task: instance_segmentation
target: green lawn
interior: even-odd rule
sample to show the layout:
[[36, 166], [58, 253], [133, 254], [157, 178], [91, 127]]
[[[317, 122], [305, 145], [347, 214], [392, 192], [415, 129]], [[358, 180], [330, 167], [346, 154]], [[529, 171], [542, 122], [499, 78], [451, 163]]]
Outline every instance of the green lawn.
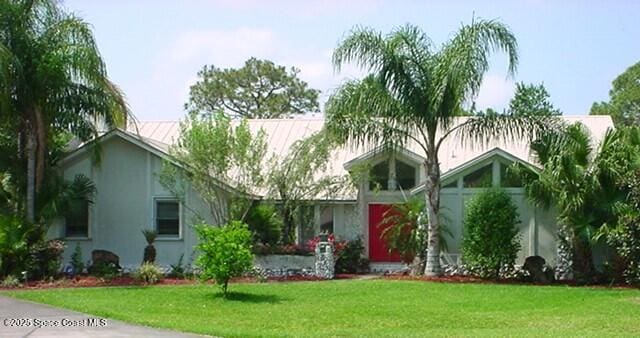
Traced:
[[216, 287], [211, 285], [58, 289], [5, 292], [10, 296], [46, 303], [96, 315], [151, 326], [228, 337], [271, 336], [536, 336], [640, 336], [640, 291], [596, 288], [552, 287], [509, 285], [457, 284], [378, 280], [364, 281], [342, 280], [341, 281], [256, 284], [231, 284], [232, 297], [226, 301], [220, 298]]

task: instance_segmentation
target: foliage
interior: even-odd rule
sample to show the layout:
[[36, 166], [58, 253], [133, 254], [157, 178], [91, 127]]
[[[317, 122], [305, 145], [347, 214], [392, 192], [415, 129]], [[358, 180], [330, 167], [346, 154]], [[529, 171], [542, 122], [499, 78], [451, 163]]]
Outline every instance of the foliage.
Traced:
[[27, 270], [29, 259], [29, 243], [34, 231], [33, 227], [23, 222], [16, 216], [7, 216], [0, 214], [0, 276], [18, 275]]
[[440, 172], [438, 154], [444, 139], [452, 134], [472, 142], [485, 143], [493, 139], [517, 140], [529, 138], [541, 130], [551, 128], [555, 121], [546, 117], [497, 114], [471, 117], [463, 121], [456, 118], [463, 114], [462, 103], [472, 101], [479, 91], [482, 80], [489, 67], [489, 58], [493, 51], [503, 51], [507, 54], [510, 74], [515, 71], [518, 60], [516, 39], [506, 26], [496, 21], [475, 20], [469, 25], [463, 25], [457, 33], [439, 49], [435, 49], [427, 36], [416, 26], [407, 25], [394, 30], [388, 36], [366, 28], [356, 28], [342, 40], [333, 55], [334, 66], [338, 70], [347, 63], [354, 63], [372, 73], [360, 81], [347, 81], [328, 101], [326, 107], [328, 129], [342, 142], [356, 146], [377, 145], [393, 148], [415, 142], [422, 150], [426, 159], [424, 169], [426, 175], [424, 196], [428, 218], [428, 252], [425, 272], [429, 275], [440, 275], [439, 209], [440, 205]]
[[266, 181], [268, 188], [268, 195], [282, 204], [281, 210], [284, 224], [282, 238], [283, 243], [292, 243], [294, 239], [296, 223], [302, 225], [303, 221], [295, 219], [308, 204], [309, 200], [316, 200], [325, 198], [330, 199], [338, 192], [352, 187], [347, 176], [322, 175], [318, 178], [318, 173], [324, 173], [328, 171], [327, 165], [331, 162], [331, 151], [337, 147], [336, 139], [324, 129], [302, 140], [296, 141], [289, 149], [288, 153], [282, 157], [277, 157], [272, 160], [271, 170]]
[[623, 189], [628, 191], [627, 200], [617, 203], [616, 210], [618, 219], [614, 224], [602, 226], [598, 235], [604, 235], [610, 245], [616, 249], [616, 254], [621, 260], [624, 267], [623, 275], [626, 282], [632, 285], [640, 286], [640, 169], [637, 168], [624, 174], [620, 181]]
[[253, 235], [253, 243], [256, 244], [276, 245], [281, 238], [283, 221], [275, 206], [273, 204], [263, 203], [258, 203], [251, 208], [247, 214], [246, 221]]
[[207, 205], [211, 218], [217, 224], [224, 224], [232, 220], [243, 220], [251, 206], [253, 189], [262, 186], [264, 179], [264, 169], [266, 161], [266, 147], [264, 130], [253, 134], [245, 120], [234, 123], [221, 112], [204, 116], [190, 114], [180, 125], [180, 137], [170, 151], [176, 162], [165, 162], [160, 177], [160, 182], [182, 200], [182, 204], [196, 214], [198, 219], [206, 219], [186, 202], [187, 189], [194, 189]]
[[262, 244], [258, 243], [253, 245], [252, 252], [257, 255], [305, 255], [303, 256], [313, 255], [313, 251], [311, 251], [307, 245], [289, 244], [275, 244], [277, 245]]
[[159, 268], [159, 267], [152, 263], [147, 261], [142, 264], [134, 273], [134, 278], [146, 284], [155, 284], [161, 280], [163, 276], [163, 274]]
[[514, 96], [510, 102], [509, 109], [510, 113], [516, 116], [548, 116], [561, 115], [560, 111], [554, 107], [550, 100], [549, 94], [543, 84], [536, 85], [530, 84], [525, 84], [521, 82], [516, 84], [516, 88]]
[[0, 283], [0, 287], [5, 288], [17, 288], [22, 286], [19, 279], [13, 275], [7, 275], [2, 281], [2, 283]]
[[110, 279], [117, 276], [121, 273], [115, 263], [109, 262], [99, 261], [101, 262], [94, 262], [90, 267], [88, 272], [92, 275], [98, 277]]
[[56, 276], [60, 269], [63, 254], [65, 247], [65, 243], [59, 240], [44, 240], [44, 234], [42, 234], [40, 239], [34, 244], [30, 245], [30, 259], [28, 269], [28, 278], [37, 280]]
[[77, 242], [74, 251], [71, 256], [71, 259], [70, 263], [73, 268], [74, 274], [82, 274], [84, 270], [85, 265], [82, 256], [82, 250], [79, 244]]
[[[344, 240], [337, 240], [334, 234], [330, 234], [327, 236], [327, 240], [333, 247], [333, 253], [334, 259], [337, 259], [341, 254], [348, 242]], [[320, 241], [320, 237], [316, 236], [306, 242], [306, 248], [311, 254], [315, 253], [316, 247]]]
[[24, 222], [17, 215], [7, 216], [0, 214], [0, 276], [15, 275], [20, 275], [25, 271], [29, 279], [39, 279], [56, 275], [59, 269], [64, 249], [64, 242], [57, 240], [46, 240], [43, 229]]
[[[0, 29], [0, 108], [0, 126], [8, 135], [16, 140], [13, 144], [15, 153], [20, 160], [16, 163], [22, 173], [20, 180], [24, 185], [19, 191], [26, 198], [22, 210], [28, 223], [36, 222], [36, 199], [45, 180], [51, 154], [48, 150], [56, 134], [66, 130], [84, 141], [90, 140], [98, 134], [98, 128], [124, 125], [129, 112], [119, 89], [108, 79], [106, 67], [101, 57], [89, 25], [73, 14], [67, 12], [55, 0], [36, 1], [3, 1], [0, 5], [0, 22], [4, 23]], [[101, 121], [100, 126], [94, 121]]]
[[143, 257], [143, 263], [149, 263], [154, 264], [156, 257], [156, 250], [153, 244], [156, 239], [158, 235], [157, 230], [153, 229], [143, 229], [141, 231], [147, 243], [147, 245], [144, 250]]
[[426, 243], [425, 236], [427, 236], [423, 223], [425, 221], [424, 210], [425, 202], [418, 198], [412, 198], [403, 203], [394, 205], [383, 214], [383, 221], [377, 226], [384, 226], [382, 233], [382, 238], [388, 246], [389, 251], [398, 252], [403, 262], [407, 264], [411, 264], [416, 256], [423, 256], [426, 249]]
[[512, 269], [520, 247], [517, 224], [519, 220], [517, 208], [507, 193], [500, 189], [489, 189], [475, 196], [466, 206], [463, 226], [465, 230], [462, 243], [463, 261], [472, 273], [484, 277], [499, 278], [501, 271], [508, 271]]
[[184, 278], [185, 276], [185, 270], [183, 262], [184, 256], [184, 254], [181, 254], [181, 255], [176, 263], [170, 265], [171, 271], [170, 269], [169, 275], [170, 277], [179, 278]]
[[630, 126], [640, 124], [640, 61], [627, 69], [615, 79], [612, 84], [612, 88], [609, 93], [610, 98], [608, 102], [596, 102], [592, 104], [590, 115], [611, 115], [616, 126]]
[[625, 173], [633, 171], [639, 164], [634, 158], [640, 149], [640, 131], [636, 128], [626, 128], [608, 131], [596, 150], [592, 147], [593, 143], [587, 130], [580, 124], [568, 125], [563, 132], [552, 132], [544, 134], [531, 144], [531, 150], [542, 166], [542, 171], [535, 173], [521, 171], [528, 197], [538, 205], [544, 207], [554, 207], [559, 216], [560, 228], [559, 232], [561, 247], [566, 247], [569, 252], [568, 259], [573, 262], [572, 266], [577, 280], [587, 282], [593, 280], [594, 274], [591, 247], [594, 236], [603, 224], [615, 224], [618, 217], [617, 205], [626, 200], [627, 192], [621, 188], [619, 183]]
[[195, 264], [202, 270], [201, 278], [208, 280], [213, 279], [221, 288], [225, 297], [227, 296], [228, 283], [231, 278], [239, 276], [252, 268], [253, 262], [253, 255], [251, 251], [251, 233], [248, 229], [247, 225], [238, 221], [233, 221], [220, 227], [215, 227], [205, 224], [201, 224], [196, 227], [200, 242], [196, 248], [201, 252]]
[[318, 111], [318, 90], [308, 88], [307, 83], [298, 78], [299, 69], [293, 68], [289, 70], [270, 61], [249, 58], [241, 69], [220, 69], [214, 66], [205, 66], [198, 74], [198, 82], [191, 87], [189, 101], [185, 106], [187, 110], [205, 114], [214, 114], [221, 110], [230, 116], [245, 118], [283, 118], [305, 113]]
[[[453, 336], [530, 337], [534, 336], [573, 337], [636, 336], [639, 332], [640, 307], [637, 303], [640, 291], [634, 289], [561, 287], [473, 283], [431, 283], [382, 279], [372, 280], [340, 280], [328, 282], [244, 283], [238, 284], [226, 299], [212, 296], [209, 285], [168, 286], [147, 288], [132, 287], [114, 288], [83, 288], [7, 291], [2, 293], [10, 296], [136, 324], [217, 337], [335, 337], [398, 337]], [[302, 318], [310, 318], [302, 325], [293, 325]], [[159, 314], [164, 314], [162, 320], [158, 320]]]
[[369, 263], [368, 259], [364, 257], [364, 246], [361, 239], [359, 238], [355, 240], [347, 241], [343, 248], [338, 255], [335, 264], [335, 273], [359, 273], [367, 271]]

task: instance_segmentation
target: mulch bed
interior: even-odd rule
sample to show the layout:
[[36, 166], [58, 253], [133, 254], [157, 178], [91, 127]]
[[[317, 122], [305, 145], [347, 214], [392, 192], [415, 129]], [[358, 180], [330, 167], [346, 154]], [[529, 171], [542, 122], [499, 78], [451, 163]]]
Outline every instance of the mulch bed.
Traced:
[[633, 289], [634, 287], [630, 285], [622, 283], [617, 283], [611, 284], [607, 283], [595, 284], [579, 284], [574, 281], [556, 281], [552, 283], [537, 283], [529, 282], [513, 279], [501, 279], [499, 280], [485, 279], [469, 276], [446, 276], [436, 277], [416, 276], [412, 276], [404, 274], [389, 274], [383, 276], [382, 279], [395, 280], [404, 280], [429, 282], [448, 283], [466, 283], [489, 284], [501, 284], [524, 285], [549, 286], [558, 286], [562, 285], [566, 286], [581, 287], [610, 288], [616, 288]]
[[[109, 279], [90, 276], [77, 276], [72, 278], [64, 278], [51, 281], [31, 281], [18, 288], [4, 288], [0, 287], [0, 290], [33, 290], [40, 289], [63, 288], [94, 287], [127, 286], [143, 286], [145, 284], [129, 276], [122, 276]], [[312, 281], [321, 281], [325, 280], [314, 276], [284, 276], [280, 277], [269, 277], [266, 282], [289, 282]], [[201, 283], [200, 281], [192, 279], [164, 278], [155, 285], [185, 285]], [[260, 282], [254, 277], [239, 277], [231, 280], [232, 283], [253, 283]], [[338, 274], [335, 279], [352, 279], [358, 275], [342, 274]]]

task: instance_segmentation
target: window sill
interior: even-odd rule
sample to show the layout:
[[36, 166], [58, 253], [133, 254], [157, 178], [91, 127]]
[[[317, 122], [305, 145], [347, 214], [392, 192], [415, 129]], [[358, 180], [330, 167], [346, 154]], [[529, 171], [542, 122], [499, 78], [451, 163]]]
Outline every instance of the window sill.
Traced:
[[161, 242], [174, 242], [183, 241], [183, 238], [179, 237], [158, 237], [157, 236], [156, 241]]
[[93, 239], [90, 237], [65, 237], [64, 240], [67, 241], [90, 241]]

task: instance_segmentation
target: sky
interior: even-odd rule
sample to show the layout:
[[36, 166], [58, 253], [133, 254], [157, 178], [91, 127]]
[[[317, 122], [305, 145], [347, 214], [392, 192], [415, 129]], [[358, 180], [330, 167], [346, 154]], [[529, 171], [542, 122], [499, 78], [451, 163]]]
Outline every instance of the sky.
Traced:
[[500, 111], [507, 107], [517, 82], [544, 84], [555, 106], [567, 115], [588, 114], [592, 102], [606, 100], [614, 78], [640, 59], [640, 27], [637, 16], [640, 11], [640, 1], [558, 1], [536, 0], [504, 1], [465, 1], [299, 0], [295, 1], [227, 0], [185, 0], [181, 1], [143, 0], [70, 0], [62, 2], [65, 7], [91, 24], [111, 79], [122, 88], [133, 113], [140, 120], [177, 120], [184, 117], [184, 103], [188, 100], [189, 87], [197, 81], [197, 72], [206, 64], [220, 68], [239, 67], [250, 57], [269, 59], [280, 65], [298, 68], [300, 78], [321, 91], [320, 100], [322, 105], [344, 80], [360, 77], [366, 73], [354, 66], [347, 67], [336, 73], [331, 63], [331, 54], [343, 37], [356, 26], [365, 26], [386, 33], [407, 23], [420, 26], [438, 47], [451, 38], [460, 27], [475, 18], [498, 20], [509, 26], [518, 40], [520, 60], [517, 73], [511, 77], [507, 76], [507, 58], [499, 54], [493, 57], [479, 94], [475, 101], [478, 109], [490, 107]]

